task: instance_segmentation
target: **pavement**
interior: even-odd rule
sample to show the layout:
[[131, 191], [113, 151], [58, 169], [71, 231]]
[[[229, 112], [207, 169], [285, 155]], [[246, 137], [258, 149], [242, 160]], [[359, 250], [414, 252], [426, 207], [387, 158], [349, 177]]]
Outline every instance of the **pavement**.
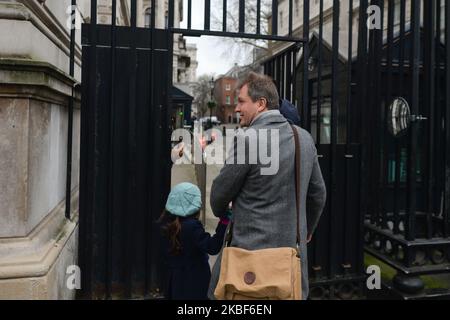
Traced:
[[171, 187], [173, 187], [178, 184], [184, 182], [188, 182], [197, 185], [197, 179], [196, 177], [194, 165], [182, 164], [178, 165], [174, 165], [172, 166], [171, 183]]

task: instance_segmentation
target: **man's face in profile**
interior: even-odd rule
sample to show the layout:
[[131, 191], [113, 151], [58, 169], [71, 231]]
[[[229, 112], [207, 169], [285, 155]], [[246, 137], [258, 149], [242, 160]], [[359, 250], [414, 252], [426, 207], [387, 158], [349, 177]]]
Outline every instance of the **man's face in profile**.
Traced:
[[238, 98], [238, 103], [234, 111], [240, 113], [240, 125], [244, 127], [248, 127], [257, 114], [261, 112], [261, 100], [258, 100], [254, 103], [251, 98], [248, 94], [248, 86], [244, 85], [240, 90]]

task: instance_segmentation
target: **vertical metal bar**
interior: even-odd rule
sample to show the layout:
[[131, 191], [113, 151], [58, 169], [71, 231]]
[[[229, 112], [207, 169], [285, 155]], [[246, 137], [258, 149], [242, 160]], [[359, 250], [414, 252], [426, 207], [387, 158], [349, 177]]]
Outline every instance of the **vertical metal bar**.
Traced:
[[433, 215], [435, 207], [434, 204], [434, 188], [435, 184], [434, 169], [434, 161], [435, 157], [434, 146], [435, 138], [434, 134], [435, 112], [436, 107], [435, 102], [434, 90], [435, 86], [435, 38], [436, 36], [434, 28], [435, 28], [436, 0], [424, 1], [424, 26], [425, 30], [424, 35], [425, 36], [424, 43], [424, 84], [427, 86], [425, 91], [428, 99], [428, 109], [429, 113], [427, 122], [428, 128], [428, 141], [427, 164], [427, 174], [428, 178], [426, 182], [427, 186], [427, 210], [426, 214], [427, 224], [427, 238], [430, 239], [433, 237]]
[[292, 49], [288, 51], [285, 56], [286, 62], [286, 99], [287, 99], [292, 102], [293, 101], [292, 96], [292, 50], [296, 50], [294, 49]]
[[319, 9], [319, 33], [318, 56], [318, 62], [317, 60], [318, 65], [317, 88], [317, 105], [316, 128], [316, 144], [319, 145], [321, 144], [321, 128], [322, 116], [321, 112], [322, 98], [322, 63], [323, 33], [323, 24], [324, 22], [323, 3], [324, 0], [320, 0]]
[[[405, 35], [406, 13], [406, 0], [400, 0], [400, 22], [399, 45], [399, 51], [398, 78], [396, 82], [399, 95], [404, 96], [403, 89], [404, 91], [403, 84], [404, 80], [406, 71], [405, 64]], [[399, 194], [401, 194], [400, 185], [401, 187], [401, 177], [400, 173], [401, 163], [401, 144], [398, 138], [395, 141], [395, 172], [394, 199], [393, 203], [394, 207], [394, 234], [399, 234], [400, 230], [399, 226], [401, 221], [400, 216], [400, 212]]]
[[302, 107], [303, 114], [302, 121], [303, 125], [306, 130], [310, 131], [311, 127], [311, 123], [307, 123], [307, 119], [309, 119], [308, 113], [310, 112], [309, 107], [309, 72], [308, 65], [310, 52], [309, 45], [309, 26], [310, 14], [309, 16], [310, 10], [310, 0], [304, 0], [304, 5], [303, 28], [303, 37], [306, 42], [303, 43], [303, 104], [303, 109]]
[[74, 76], [75, 66], [75, 56], [76, 38], [75, 40], [76, 34], [76, 15], [77, 1], [75, 0], [71, 0], [71, 5], [72, 11], [71, 9], [72, 21], [70, 33], [70, 41], [71, 39], [70, 46], [70, 56], [69, 73], [72, 78]]
[[[418, 132], [418, 128], [417, 124], [413, 123], [410, 129], [410, 145], [408, 157], [408, 188], [407, 197], [408, 201], [407, 206], [407, 210], [408, 220], [406, 226], [406, 238], [409, 242], [415, 240], [416, 236], [415, 228], [416, 216], [417, 173], [416, 168], [416, 164], [418, 145], [417, 146]], [[421, 11], [420, 0], [412, 0], [411, 5], [411, 29], [412, 43], [410, 61], [410, 65], [412, 80], [411, 88], [412, 100], [412, 114], [419, 115], [419, 97], [420, 47], [420, 23]]]
[[[170, 35], [168, 43], [168, 51], [167, 56], [168, 60], [167, 67], [167, 74], [168, 72], [166, 91], [167, 93], [165, 98], [166, 108], [166, 114], [169, 115], [172, 113], [172, 97], [171, 92], [173, 84], [173, 62], [174, 46], [173, 35]], [[169, 128], [167, 117], [163, 126], [165, 129], [164, 135], [165, 134], [168, 136], [162, 138], [164, 139], [168, 138], [170, 133]], [[171, 4], [169, 17], [171, 17], [173, 24], [173, 10], [174, 0], [169, 0], [170, 5]], [[163, 146], [162, 152], [167, 152], [168, 156], [170, 154], [170, 150], [166, 150]], [[168, 190], [170, 187], [170, 175], [167, 178], [169, 185], [167, 188]], [[169, 149], [170, 145], [166, 148]], [[206, 166], [205, 169], [206, 171]]]
[[257, 9], [256, 26], [256, 34], [260, 34], [261, 32], [260, 28], [261, 18], [261, 0], [257, 0]]
[[[435, 167], [437, 171], [444, 170], [445, 156], [445, 152], [438, 152], [444, 148], [444, 139], [442, 127], [444, 113], [443, 112], [443, 106], [442, 102], [443, 98], [441, 66], [443, 62], [441, 52], [441, 39], [442, 33], [441, 31], [442, 21], [441, 17], [442, 11], [441, 12], [442, 0], [437, 0], [436, 7], [436, 22], [435, 29], [436, 27], [435, 56], [435, 63], [436, 67], [435, 78], [435, 88], [434, 86], [435, 101], [437, 107], [435, 117], [435, 147], [434, 151], [436, 155], [434, 159]], [[439, 192], [439, 197], [443, 197], [445, 189], [445, 175], [437, 175], [435, 184], [437, 192]], [[438, 203], [439, 211], [443, 210], [444, 203]], [[442, 227], [444, 227], [445, 222], [442, 220]]]
[[128, 184], [127, 207], [130, 214], [127, 216], [126, 235], [127, 233], [126, 248], [127, 248], [125, 254], [127, 263], [125, 269], [125, 294], [128, 299], [132, 296], [133, 283], [134, 251], [134, 242], [133, 244], [134, 237], [136, 206], [136, 156], [137, 152], [136, 135], [137, 130], [136, 115], [137, 106], [136, 99], [137, 93], [136, 89], [137, 81], [137, 51], [136, 47], [137, 41], [136, 33], [137, 35], [136, 18], [137, 0], [131, 0], [131, 33], [133, 38], [131, 42], [130, 52], [131, 60], [131, 68], [129, 85], [128, 126]]
[[[369, 181], [367, 188], [368, 192], [367, 203], [367, 208], [370, 215], [371, 223], [378, 224], [378, 214], [373, 207], [376, 202], [374, 199], [374, 188], [376, 188], [377, 178], [377, 174], [374, 178], [376, 160], [373, 154], [376, 147], [374, 144], [374, 121], [370, 120], [374, 118], [374, 114], [376, 94], [375, 88], [376, 86], [375, 71], [376, 67], [375, 56], [375, 41], [376, 39], [374, 30], [368, 30], [368, 50], [367, 71], [369, 82], [368, 80], [367, 96], [365, 97], [367, 102], [367, 110], [365, 110], [365, 124], [367, 127], [368, 132], [366, 141], [364, 143], [367, 149], [367, 176], [366, 181]], [[378, 4], [377, 0], [369, 0], [370, 5], [376, 5]]]
[[245, 31], [245, 1], [243, 0], [239, 0], [239, 31], [240, 33], [244, 33]]
[[[348, 60], [347, 73], [347, 95], [346, 118], [346, 154], [349, 155], [352, 151], [350, 147], [351, 140], [350, 139], [351, 118], [352, 88], [352, 62], [353, 40], [353, 0], [349, 0], [348, 15], [348, 55], [347, 62]], [[349, 253], [352, 245], [351, 233], [350, 231], [352, 227], [349, 225], [351, 214], [351, 195], [353, 191], [349, 177], [352, 171], [350, 158], [346, 158], [345, 173], [345, 187], [344, 210], [344, 218], [343, 257], [343, 263], [347, 265], [351, 265], [351, 257]]]
[[447, 0], [445, 3], [445, 29], [446, 57], [445, 68], [446, 72], [445, 75], [446, 79], [445, 116], [445, 194], [445, 201], [444, 224], [444, 232], [446, 237], [450, 237], [450, 50], [449, 46], [450, 42], [450, 5]]
[[349, 0], [349, 9], [348, 26], [349, 30], [348, 31], [348, 58], [347, 75], [347, 99], [346, 122], [346, 138], [347, 152], [350, 152], [349, 147], [350, 143], [351, 123], [351, 115], [352, 93], [352, 66], [353, 44], [353, 0]]
[[188, 29], [191, 29], [192, 23], [192, 0], [188, 0]]
[[[73, 119], [74, 97], [74, 89], [72, 85], [71, 96], [69, 101], [68, 120], [67, 152], [66, 167], [66, 187], [65, 210], [65, 217], [70, 220], [71, 217], [71, 192], [72, 170], [72, 156], [73, 134]], [[71, 26], [70, 35], [70, 42], [69, 73], [71, 77], [74, 77], [75, 60], [76, 28], [76, 0], [72, 0], [71, 3], [72, 8], [71, 15], [72, 22]]]
[[[359, 128], [360, 134], [359, 140], [364, 147], [362, 150], [361, 159], [361, 164], [360, 168], [361, 172], [360, 181], [361, 189], [359, 205], [360, 210], [359, 225], [359, 234], [363, 234], [365, 214], [367, 214], [367, 199], [368, 195], [367, 188], [368, 154], [367, 147], [367, 137], [368, 133], [366, 117], [367, 109], [366, 99], [367, 87], [367, 29], [366, 25], [368, 0], [360, 0], [358, 35], [358, 71], [357, 102], [360, 107], [357, 109], [360, 122]], [[363, 241], [359, 240], [357, 245], [358, 261], [363, 261], [364, 254], [363, 245]], [[362, 272], [362, 266], [358, 264], [357, 268], [357, 272]]]
[[284, 54], [282, 54], [280, 58], [281, 60], [281, 79], [280, 84], [281, 88], [280, 93], [280, 98], [285, 99], [286, 97], [286, 80], [285, 82], [286, 76], [286, 71], [285, 66], [286, 68], [285, 59], [286, 55]]
[[96, 180], [92, 178], [97, 174], [96, 169], [97, 156], [96, 153], [96, 130], [97, 106], [97, 91], [96, 87], [97, 69], [97, 0], [92, 0], [90, 12], [91, 14], [90, 28], [89, 77], [90, 81], [89, 96], [89, 104], [88, 108], [84, 108], [87, 114], [88, 132], [89, 155], [94, 159], [88, 159], [87, 174], [89, 175], [87, 181], [89, 185], [87, 188], [87, 206], [86, 215], [87, 213], [85, 230], [86, 234], [85, 252], [87, 272], [84, 272], [85, 286], [88, 296], [92, 296], [92, 286], [94, 281], [93, 276], [94, 272], [93, 253], [93, 224], [96, 208], [95, 204], [96, 194]]
[[290, 67], [290, 85], [291, 87], [290, 100], [296, 107], [298, 112], [298, 109], [297, 102], [298, 96], [296, 94], [297, 89], [295, 86], [295, 80], [297, 71], [296, 64], [296, 53], [298, 49], [298, 43], [291, 51], [289, 55]]
[[281, 92], [281, 56], [277, 56], [276, 61], [276, 72], [275, 77], [277, 84], [277, 88], [278, 92]]
[[383, 126], [383, 140], [382, 144], [384, 149], [383, 155], [383, 165], [382, 188], [381, 192], [382, 196], [380, 201], [381, 205], [382, 215], [384, 219], [383, 227], [387, 228], [388, 224], [387, 225], [388, 220], [387, 215], [388, 215], [386, 202], [389, 194], [388, 187], [389, 189], [389, 170], [390, 150], [387, 142], [389, 138], [388, 135], [388, 131], [386, 126], [389, 107], [392, 98], [393, 56], [393, 46], [394, 28], [395, 6], [394, 0], [388, 0], [388, 12], [387, 35], [387, 65], [386, 80], [384, 89], [385, 93], [384, 100], [384, 107], [382, 120]]
[[289, 20], [288, 35], [290, 36], [292, 35], [293, 23], [293, 19], [292, 15], [293, 11], [293, 0], [289, 0]]
[[[149, 191], [147, 199], [147, 207], [148, 211], [145, 215], [145, 222], [144, 235], [145, 243], [144, 247], [145, 263], [145, 274], [144, 293], [146, 297], [148, 295], [151, 287], [151, 272], [153, 265], [151, 250], [152, 250], [152, 229], [153, 205], [155, 198], [151, 186], [151, 182], [147, 182]], [[150, 49], [149, 76], [150, 80], [149, 84], [149, 123], [154, 123], [153, 110], [155, 109], [154, 100], [154, 77], [155, 73], [154, 68], [154, 53], [153, 42], [155, 30], [153, 27], [150, 33], [149, 45]], [[149, 174], [149, 180], [153, 178], [152, 176], [155, 160], [152, 156], [153, 140], [154, 137], [152, 127], [154, 126], [149, 126], [148, 137], [148, 144]], [[152, 7], [155, 7], [156, 0], [152, 0]], [[172, 39], [172, 33], [168, 32], [171, 37]], [[190, 14], [187, 15], [190, 19]]]
[[[323, 33], [324, 18], [323, 7], [323, 0], [319, 0], [319, 36], [317, 54], [317, 62], [318, 68], [317, 75], [317, 79], [316, 86], [317, 84], [316, 113], [316, 143], [318, 152], [321, 152], [321, 125], [322, 117], [321, 113], [322, 95], [322, 63]], [[313, 265], [318, 266], [316, 265], [320, 264], [322, 253], [319, 249], [319, 242], [321, 239], [317, 238], [313, 245], [314, 258]], [[329, 185], [326, 190], [329, 191]], [[312, 99], [312, 96], [307, 98]], [[314, 92], [314, 86], [313, 89]]]
[[293, 85], [293, 91], [292, 95], [294, 100], [293, 103], [297, 106], [298, 106], [297, 99], [298, 101], [297, 88], [297, 72], [296, 70], [297, 56], [300, 49], [300, 47], [298, 44], [293, 51], [292, 54], [293, 74], [293, 81], [292, 79]]
[[[277, 35], [278, 33], [278, 0], [272, 0], [272, 35]], [[307, 1], [309, 0], [304, 0]]]
[[[330, 208], [337, 202], [337, 195], [338, 191], [337, 187], [337, 169], [336, 165], [337, 157], [337, 130], [338, 124], [337, 113], [338, 115], [337, 109], [339, 105], [338, 100], [338, 77], [339, 55], [339, 29], [340, 7], [340, 0], [333, 0], [333, 12], [332, 45], [332, 73], [331, 96], [331, 117], [330, 122], [331, 126], [330, 135], [331, 144], [330, 169], [330, 187], [331, 191]], [[337, 261], [337, 252], [336, 233], [334, 228], [332, 227], [330, 231], [330, 236], [329, 240], [330, 246], [330, 265], [329, 274], [333, 278], [337, 271], [336, 269]], [[331, 223], [333, 227], [339, 223], [336, 215], [331, 214]], [[305, 11], [306, 9], [306, 1], [305, 2]]]
[[382, 54], [384, 22], [384, 0], [377, 0], [375, 1], [381, 9], [381, 30], [373, 30], [374, 38], [374, 62], [373, 77], [375, 81], [374, 93], [375, 93], [373, 101], [374, 104], [372, 109], [374, 130], [374, 134], [373, 138], [374, 142], [374, 170], [372, 173], [374, 178], [373, 203], [373, 208], [377, 217], [377, 224], [383, 228], [386, 225], [385, 216], [382, 211], [381, 204], [382, 200], [380, 195], [383, 183], [383, 178], [381, 172], [383, 172], [383, 166], [381, 153], [384, 152], [382, 141], [383, 124], [382, 111], [382, 89], [381, 69], [382, 67]]
[[211, 5], [211, 0], [205, 0], [204, 20], [204, 30], [210, 30], [210, 23]]
[[117, 2], [117, 0], [112, 0], [111, 39], [111, 57], [110, 66], [111, 70], [110, 95], [110, 117], [109, 144], [109, 148], [108, 152], [109, 156], [109, 173], [107, 179], [108, 190], [107, 197], [107, 203], [106, 214], [107, 218], [106, 225], [107, 223], [106, 244], [106, 270], [105, 277], [106, 299], [112, 299], [112, 290], [111, 286], [112, 282], [112, 257], [113, 249], [112, 240], [113, 232], [112, 227], [113, 223], [114, 179], [114, 140], [115, 110], [115, 96], [114, 92], [115, 80], [115, 68], [116, 34]]
[[226, 32], [227, 28], [227, 0], [223, 0], [223, 26], [222, 28], [223, 32]]
[[273, 60], [271, 64], [272, 74], [273, 79], [276, 79], [276, 59]]
[[[131, 9], [130, 7], [131, 13], [131, 20], [130, 18], [131, 27], [135, 28], [136, 27], [137, 17], [137, 0], [131, 0]], [[154, 11], [152, 7], [152, 12]]]
[[[151, 28], [154, 29], [156, 24], [156, 10], [154, 10], [152, 9], [151, 12]], [[151, 8], [156, 8], [156, 0], [151, 0]], [[153, 30], [152, 29], [151, 34], [152, 34]]]

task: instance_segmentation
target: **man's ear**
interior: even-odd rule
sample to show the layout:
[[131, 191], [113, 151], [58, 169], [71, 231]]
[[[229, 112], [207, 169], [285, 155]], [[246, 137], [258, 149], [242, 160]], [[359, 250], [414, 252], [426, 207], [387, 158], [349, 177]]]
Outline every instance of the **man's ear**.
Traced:
[[268, 102], [266, 98], [262, 98], [260, 99], [259, 100], [258, 107], [258, 111], [261, 112], [268, 108]]

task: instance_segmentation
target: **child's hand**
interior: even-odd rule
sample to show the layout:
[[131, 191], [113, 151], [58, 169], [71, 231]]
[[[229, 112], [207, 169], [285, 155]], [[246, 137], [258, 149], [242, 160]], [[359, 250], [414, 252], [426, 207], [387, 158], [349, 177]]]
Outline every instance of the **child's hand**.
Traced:
[[224, 225], [228, 225], [230, 221], [230, 219], [226, 216], [225, 216], [221, 218], [220, 219], [219, 223]]

